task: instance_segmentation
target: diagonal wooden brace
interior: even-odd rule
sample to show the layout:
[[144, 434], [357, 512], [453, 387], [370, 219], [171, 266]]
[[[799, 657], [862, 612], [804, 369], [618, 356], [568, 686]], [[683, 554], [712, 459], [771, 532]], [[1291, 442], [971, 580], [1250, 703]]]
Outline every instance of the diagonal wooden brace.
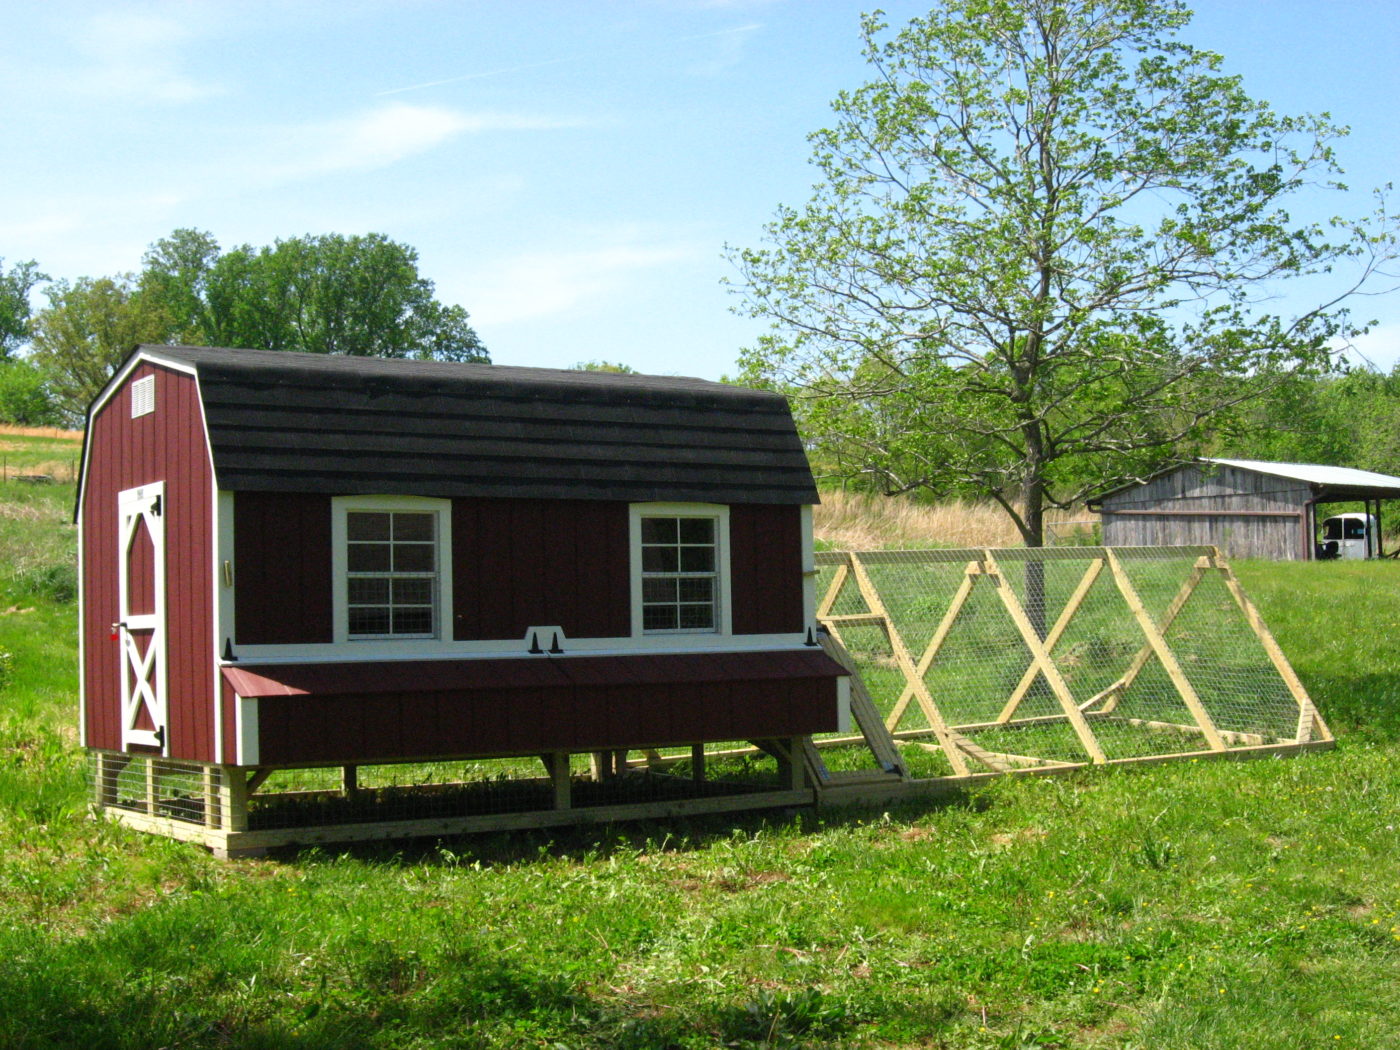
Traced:
[[[1097, 558], [1092, 561], [1046, 638], [1044, 644], [1047, 653], [1052, 653], [1095, 582], [1105, 566], [1103, 558]], [[1027, 668], [1020, 681], [995, 721], [1003, 725], [1011, 720], [1039, 674], [1039, 668], [1033, 661]]]
[[943, 718], [916, 669], [903, 640], [883, 604], [859, 556], [854, 553], [849, 555], [851, 568], [861, 594], [871, 611], [884, 616], [884, 629], [893, 655], [899, 668], [912, 689], [925, 716], [947, 759], [957, 775], [966, 777], [970, 772], [963, 753], [957, 746]]
[[1108, 760], [1073, 697], [1066, 683], [1010, 586], [1000, 571], [990, 550], [983, 553], [985, 570], [996, 587], [998, 595], [1006, 608], [1032, 657], [1034, 665], [1045, 678], [1076, 734], [1081, 744], [1093, 763], [1102, 764]]
[[[981, 565], [976, 561], [968, 561], [964, 577], [930, 641], [921, 656], [915, 669], [915, 677], [922, 682], [935, 660], [981, 573]], [[913, 683], [907, 683], [888, 717], [887, 725], [892, 729], [897, 727], [914, 695]]]
[[[1115, 582], [1147, 639], [1148, 645], [1156, 656], [1203, 734], [1211, 750], [1223, 751], [1226, 747], [1211, 718], [1165, 640], [1161, 631], [1151, 618], [1119, 561], [1110, 548], [1105, 551]], [[1205, 572], [1199, 562], [1190, 579], [1199, 582], [1198, 573]], [[1170, 611], [1172, 620], [1179, 608]], [[1185, 596], [1180, 602], [1184, 606]], [[1196, 583], [1190, 583], [1193, 590]]]

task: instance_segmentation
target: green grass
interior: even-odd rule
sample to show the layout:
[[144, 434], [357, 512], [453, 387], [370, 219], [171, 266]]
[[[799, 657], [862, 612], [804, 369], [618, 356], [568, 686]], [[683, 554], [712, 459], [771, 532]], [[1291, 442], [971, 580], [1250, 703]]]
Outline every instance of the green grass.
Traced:
[[[0, 693], [0, 1047], [617, 1047], [828, 1046], [987, 1048], [1103, 1047], [1184, 1050], [1400, 1046], [1400, 645], [1400, 565], [1327, 565], [1240, 565], [1237, 570], [1341, 740], [1337, 750], [1281, 760], [1188, 763], [1051, 778], [1000, 781], [942, 804], [736, 821], [698, 820], [313, 852], [234, 862], [86, 818], [83, 759], [75, 743], [74, 607], [0, 566], [0, 613], [0, 635], [0, 649], [12, 654]], [[71, 486], [43, 493], [6, 486], [0, 504], [34, 500], [43, 514], [8, 518], [4, 552], [72, 543], [63, 527]]]

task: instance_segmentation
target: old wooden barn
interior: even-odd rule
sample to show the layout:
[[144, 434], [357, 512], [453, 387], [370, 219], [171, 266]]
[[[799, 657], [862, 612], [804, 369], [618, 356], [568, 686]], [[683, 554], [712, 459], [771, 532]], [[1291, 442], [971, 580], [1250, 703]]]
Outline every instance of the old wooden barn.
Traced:
[[246, 829], [246, 796], [274, 769], [339, 766], [351, 791], [358, 765], [509, 755], [541, 759], [553, 785], [552, 808], [570, 808], [570, 754], [609, 756], [640, 748], [750, 740], [787, 759], [788, 789], [801, 786], [793, 741], [843, 724], [849, 675], [814, 643], [811, 513], [818, 493], [783, 397], [700, 380], [223, 349], [150, 346], [137, 348], [90, 409], [77, 508], [81, 538], [81, 734], [96, 760], [97, 803], [129, 823], [185, 835], [177, 818], [194, 815], [211, 845]]
[[1315, 555], [1317, 524], [1327, 515], [1318, 508], [1339, 502], [1360, 501], [1379, 519], [1381, 500], [1400, 498], [1400, 478], [1357, 469], [1321, 465], [1226, 459], [1202, 459], [1170, 469], [1143, 482], [1116, 488], [1089, 501], [1089, 508], [1101, 514], [1102, 540], [1106, 546], [1154, 546], [1200, 544], [1215, 546], [1231, 558], [1248, 557], [1278, 560], [1311, 560]]

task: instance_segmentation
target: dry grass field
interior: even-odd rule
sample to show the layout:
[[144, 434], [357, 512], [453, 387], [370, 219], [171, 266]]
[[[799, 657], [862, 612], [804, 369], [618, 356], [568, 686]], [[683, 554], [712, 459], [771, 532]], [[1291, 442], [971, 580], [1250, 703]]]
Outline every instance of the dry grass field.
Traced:
[[[836, 550], [942, 547], [1021, 547], [1021, 537], [1008, 516], [994, 504], [952, 501], [934, 505], [921, 504], [908, 497], [871, 496], [834, 490], [822, 493], [822, 503], [814, 510], [814, 531], [820, 548]], [[1052, 511], [1048, 516], [1050, 526], [1048, 538], [1052, 543], [1092, 542], [1097, 516], [1080, 507], [1069, 511]]]

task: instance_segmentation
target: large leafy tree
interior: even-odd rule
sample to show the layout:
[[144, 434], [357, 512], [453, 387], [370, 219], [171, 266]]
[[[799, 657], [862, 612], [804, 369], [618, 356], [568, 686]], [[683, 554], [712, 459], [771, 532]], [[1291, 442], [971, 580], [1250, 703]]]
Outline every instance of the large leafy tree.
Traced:
[[[1299, 191], [1337, 176], [1331, 147], [1341, 132], [1324, 118], [1278, 116], [1221, 71], [1221, 59], [1177, 39], [1190, 14], [1175, 0], [948, 0], [892, 37], [876, 15], [862, 23], [872, 81], [834, 101], [835, 125], [810, 137], [819, 180], [806, 206], [781, 208], [766, 229], [766, 247], [735, 253], [748, 312], [773, 320], [772, 332], [742, 356], [745, 378], [788, 391], [824, 470], [867, 478], [884, 490], [987, 496], [1007, 510], [1029, 546], [1042, 544], [1044, 511], [1151, 469], [1204, 443], [1214, 427], [1239, 421], [1238, 406], [1301, 371], [1324, 371], [1334, 342], [1352, 331], [1339, 302], [1392, 253], [1393, 237], [1356, 224], [1294, 222], [1286, 209]], [[1356, 281], [1320, 294], [1321, 304], [1285, 315], [1270, 298], [1282, 282], [1330, 271], [1354, 262]]]
[[39, 283], [48, 280], [47, 276], [39, 271], [37, 263], [33, 261], [23, 262], [12, 265], [7, 272], [0, 258], [0, 360], [9, 360], [17, 349], [27, 341], [30, 315], [29, 293]]
[[176, 326], [171, 336], [187, 342], [335, 354], [463, 361], [490, 361], [461, 306], [441, 304], [435, 297], [435, 285], [419, 273], [417, 251], [379, 234], [348, 236], [333, 234], [288, 238], [261, 249], [245, 245], [223, 253], [209, 234], [186, 228], [156, 243], [146, 254], [140, 282], [143, 294], [159, 301]]
[[42, 373], [62, 414], [74, 423], [82, 417], [88, 405], [137, 343], [164, 341], [170, 329], [169, 316], [153, 300], [142, 297], [133, 274], [110, 277], [57, 281], [45, 290], [49, 303], [32, 322], [32, 351], [28, 360]]

